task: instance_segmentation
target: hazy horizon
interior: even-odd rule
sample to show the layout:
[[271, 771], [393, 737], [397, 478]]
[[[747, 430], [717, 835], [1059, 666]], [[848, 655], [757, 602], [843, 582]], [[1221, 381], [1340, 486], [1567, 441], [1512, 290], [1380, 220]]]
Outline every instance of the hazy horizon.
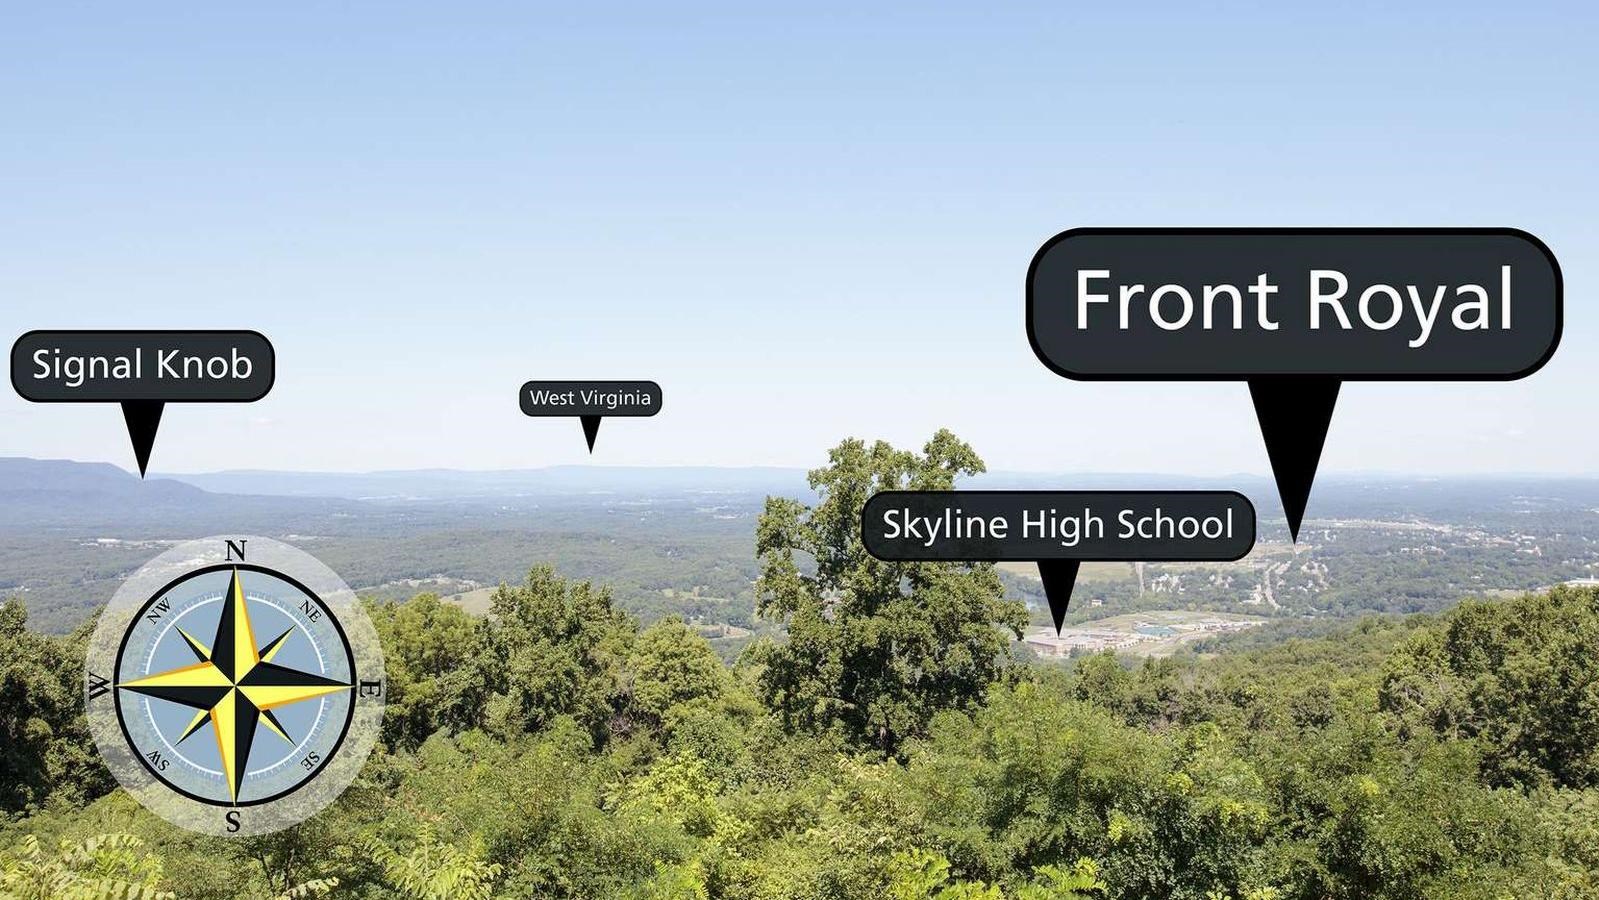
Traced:
[[[353, 477], [441, 473], [469, 475], [512, 474], [553, 470], [618, 471], [670, 471], [693, 470], [728, 471], [765, 471], [802, 474], [821, 465], [821, 461], [812, 465], [730, 465], [688, 463], [652, 465], [563, 463], [507, 468], [430, 467], [385, 469], [302, 469], [240, 468], [185, 471], [150, 471], [146, 480], [228, 475], [289, 475]], [[1377, 469], [1323, 469], [1318, 472], [1318, 480], [1360, 479], [1463, 480], [1502, 478], [1599, 480], [1599, 471], [1497, 471], [1440, 473]], [[1272, 479], [1270, 471], [1250, 472], [1183, 473], [1179, 471], [1098, 469], [1090, 470], [989, 468], [985, 476], [1072, 477], [1116, 478], [1145, 476], [1190, 479], [1221, 480], [1231, 478]], [[75, 459], [64, 457], [37, 457], [0, 450], [0, 459], [21, 459], [39, 462], [57, 462], [110, 465], [136, 478], [138, 470], [130, 465], [102, 459]]]

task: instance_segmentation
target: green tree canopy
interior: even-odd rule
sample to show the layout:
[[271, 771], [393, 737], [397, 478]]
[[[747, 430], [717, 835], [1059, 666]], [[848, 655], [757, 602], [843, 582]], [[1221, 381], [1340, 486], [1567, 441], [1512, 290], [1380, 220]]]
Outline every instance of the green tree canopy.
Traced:
[[809, 484], [822, 498], [814, 508], [788, 498], [768, 498], [756, 532], [761, 571], [757, 587], [760, 613], [786, 622], [789, 640], [765, 651], [760, 685], [769, 704], [791, 725], [813, 729], [839, 729], [852, 741], [890, 753], [907, 738], [922, 733], [934, 712], [974, 705], [1000, 673], [1010, 634], [1018, 637], [1027, 620], [1022, 604], [1006, 600], [992, 564], [883, 562], [866, 553], [860, 536], [862, 506], [873, 493], [889, 489], [948, 490], [960, 476], [984, 472], [984, 464], [969, 445], [942, 429], [917, 453], [851, 439], [830, 450], [829, 464], [809, 473]]
[[501, 585], [492, 596], [483, 652], [479, 661], [490, 696], [487, 712], [488, 725], [499, 732], [539, 731], [560, 715], [569, 715], [585, 726], [598, 741], [607, 738], [625, 681], [625, 668], [635, 627], [625, 613], [614, 608], [609, 588], [565, 580], [548, 565], [533, 568], [521, 586]]
[[629, 663], [632, 685], [632, 698], [635, 709], [657, 721], [675, 706], [700, 700], [715, 700], [723, 694], [728, 680], [728, 673], [708, 641], [677, 618], [669, 616], [646, 629], [636, 638]]
[[110, 778], [94, 749], [83, 714], [83, 632], [70, 639], [56, 639], [28, 631], [26, 610], [19, 601], [0, 601], [0, 812], [13, 812], [42, 802], [53, 793], [79, 798], [94, 796], [109, 788]]
[[483, 667], [476, 665], [486, 642], [481, 623], [454, 604], [444, 602], [435, 594], [423, 593], [403, 603], [378, 603], [369, 611], [384, 647], [388, 686], [384, 722], [384, 737], [391, 746], [413, 748], [439, 729], [461, 730], [481, 723], [487, 691]]
[[1565, 787], [1599, 787], [1599, 592], [1557, 587], [1545, 594], [1527, 595], [1509, 602], [1467, 601], [1450, 616], [1445, 627], [1421, 630], [1388, 663], [1381, 694], [1383, 707], [1408, 723], [1420, 723], [1449, 738], [1473, 738], [1485, 745], [1484, 773], [1492, 784], [1530, 786], [1553, 783]]

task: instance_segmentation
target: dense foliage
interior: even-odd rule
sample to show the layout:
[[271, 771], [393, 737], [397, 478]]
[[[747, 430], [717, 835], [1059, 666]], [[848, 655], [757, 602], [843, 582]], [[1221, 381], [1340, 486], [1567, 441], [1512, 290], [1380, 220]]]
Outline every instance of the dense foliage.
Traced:
[[947, 431], [939, 431], [919, 454], [849, 439], [830, 452], [830, 464], [809, 474], [810, 486], [822, 499], [813, 509], [789, 498], [770, 498], [758, 527], [756, 549], [763, 567], [758, 585], [759, 611], [787, 623], [788, 640], [759, 652], [761, 695], [786, 723], [810, 730], [832, 729], [853, 741], [888, 751], [923, 731], [935, 711], [970, 707], [996, 678], [1008, 638], [1019, 638], [1027, 616], [1020, 603], [1005, 601], [993, 565], [884, 562], [868, 555], [860, 538], [861, 510], [868, 497], [882, 490], [951, 490], [958, 476], [977, 474], [985, 469], [972, 448]]
[[107, 781], [84, 747], [74, 690], [82, 644], [24, 631], [12, 604], [0, 609], [1, 804], [12, 818], [0, 831], [0, 897], [32, 897], [115, 882], [131, 895], [194, 898], [313, 896], [373, 897], [777, 898], [1181, 898], [1223, 900], [1599, 897], [1599, 733], [1599, 591], [1574, 588], [1464, 606], [1436, 617], [1364, 619], [1332, 633], [1134, 664], [1106, 653], [1063, 667], [1006, 660], [1002, 651], [1016, 614], [985, 567], [882, 568], [861, 556], [846, 522], [871, 488], [981, 466], [960, 442], [941, 434], [919, 455], [847, 441], [817, 475], [817, 507], [774, 501], [761, 528], [764, 603], [789, 620], [794, 636], [725, 666], [697, 631], [671, 618], [641, 629], [600, 585], [563, 579], [544, 567], [495, 592], [490, 616], [474, 618], [430, 595], [373, 605], [392, 680], [383, 742], [353, 787], [324, 813], [278, 836], [236, 841], [193, 836], [150, 815]]

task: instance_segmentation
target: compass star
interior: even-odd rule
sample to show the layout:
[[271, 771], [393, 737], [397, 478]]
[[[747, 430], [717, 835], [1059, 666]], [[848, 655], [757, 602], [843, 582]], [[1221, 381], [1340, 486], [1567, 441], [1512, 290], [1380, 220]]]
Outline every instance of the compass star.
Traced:
[[263, 724], [284, 739], [292, 741], [272, 711], [277, 708], [351, 689], [352, 684], [279, 665], [271, 661], [292, 632], [292, 628], [258, 648], [251, 623], [239, 572], [235, 569], [212, 644], [209, 648], [180, 628], [179, 633], [198, 661], [193, 664], [117, 684], [118, 689], [177, 703], [198, 711], [178, 742], [188, 738], [209, 721], [214, 731], [230, 797], [237, 802], [258, 724]]

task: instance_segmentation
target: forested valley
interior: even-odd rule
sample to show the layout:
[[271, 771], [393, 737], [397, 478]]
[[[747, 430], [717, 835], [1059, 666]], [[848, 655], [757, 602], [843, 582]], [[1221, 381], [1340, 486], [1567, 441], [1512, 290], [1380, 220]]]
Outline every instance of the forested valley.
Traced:
[[1029, 618], [991, 565], [882, 563], [860, 548], [859, 507], [877, 489], [943, 489], [984, 467], [972, 448], [943, 431], [918, 452], [845, 440], [811, 476], [815, 502], [771, 497], [757, 525], [757, 613], [785, 633], [750, 645], [729, 665], [689, 623], [668, 616], [644, 627], [616, 604], [603, 579], [579, 582], [531, 559], [526, 579], [497, 588], [483, 617], [429, 595], [369, 602], [385, 651], [390, 693], [381, 742], [353, 787], [320, 815], [277, 835], [239, 840], [199, 837], [151, 815], [120, 790], [100, 762], [81, 715], [85, 626], [64, 637], [29, 630], [21, 602], [0, 607], [0, 897], [719, 898], [937, 898], [1191, 898], [1195, 900], [1599, 897], [1599, 590], [1566, 587], [1494, 600], [1467, 599], [1445, 613], [1351, 618], [1316, 636], [1267, 643], [1256, 636], [1164, 659], [1079, 658], [1070, 666], [1032, 662], [1010, 649]]

